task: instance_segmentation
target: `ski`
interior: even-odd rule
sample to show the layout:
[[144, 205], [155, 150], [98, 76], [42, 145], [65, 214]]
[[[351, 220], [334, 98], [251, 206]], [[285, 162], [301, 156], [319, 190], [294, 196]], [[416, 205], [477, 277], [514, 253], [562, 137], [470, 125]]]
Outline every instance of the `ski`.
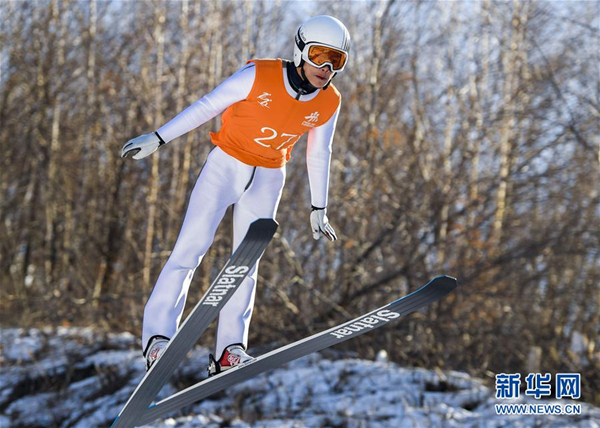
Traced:
[[327, 348], [358, 336], [371, 330], [388, 324], [388, 322], [411, 313], [438, 300], [452, 291], [457, 285], [456, 279], [448, 276], [441, 276], [434, 279], [416, 291], [382, 307], [352, 320], [312, 336], [274, 350], [244, 364], [209, 378], [174, 395], [161, 401], [144, 412], [137, 424], [143, 425], [222, 390], [253, 377], [268, 370], [275, 368], [307, 355]]
[[171, 339], [163, 354], [152, 366], [133, 393], [113, 423], [112, 428], [130, 427], [140, 425], [142, 416], [188, 351], [193, 347], [201, 336], [243, 281], [252, 267], [262, 255], [277, 230], [278, 224], [274, 219], [259, 219], [251, 224], [245, 237], [211, 285], [205, 294]]

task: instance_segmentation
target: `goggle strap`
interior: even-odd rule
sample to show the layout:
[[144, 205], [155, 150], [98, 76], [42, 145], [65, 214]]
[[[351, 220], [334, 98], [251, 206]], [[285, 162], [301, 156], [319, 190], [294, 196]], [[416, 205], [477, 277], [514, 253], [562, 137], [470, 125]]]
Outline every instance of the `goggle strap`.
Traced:
[[300, 36], [300, 28], [299, 28], [295, 38], [296, 39], [296, 43], [301, 52], [303, 51], [305, 46], [306, 46], [306, 43], [303, 42], [301, 37]]

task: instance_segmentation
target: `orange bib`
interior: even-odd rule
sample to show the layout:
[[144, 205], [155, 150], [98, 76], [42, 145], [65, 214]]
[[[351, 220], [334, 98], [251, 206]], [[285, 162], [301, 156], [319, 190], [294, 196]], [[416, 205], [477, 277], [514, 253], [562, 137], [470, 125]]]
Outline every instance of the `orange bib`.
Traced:
[[248, 165], [272, 168], [280, 168], [288, 162], [294, 145], [305, 132], [327, 122], [333, 115], [340, 104], [341, 96], [332, 84], [328, 90], [320, 90], [319, 94], [310, 101], [298, 101], [288, 94], [283, 79], [283, 62], [279, 59], [251, 60], [256, 66], [255, 82], [247, 98], [228, 107], [222, 115], [222, 126], [219, 132], [211, 134], [212, 142], [233, 157]]

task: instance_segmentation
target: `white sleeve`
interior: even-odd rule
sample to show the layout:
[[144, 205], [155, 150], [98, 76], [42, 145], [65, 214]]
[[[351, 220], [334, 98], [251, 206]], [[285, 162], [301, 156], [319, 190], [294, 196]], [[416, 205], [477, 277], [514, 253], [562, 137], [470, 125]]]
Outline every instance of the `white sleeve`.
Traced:
[[245, 66], [227, 79], [212, 91], [188, 107], [167, 123], [158, 129], [157, 131], [164, 141], [168, 142], [190, 131], [207, 122], [224, 111], [228, 107], [233, 104], [247, 98], [253, 86], [256, 72], [255, 64], [251, 63]]
[[311, 202], [313, 206], [322, 208], [327, 206], [330, 169], [330, 164], [333, 138], [340, 107], [339, 105], [337, 110], [327, 122], [320, 126], [312, 129], [308, 132], [307, 151], [307, 164], [311, 195]]

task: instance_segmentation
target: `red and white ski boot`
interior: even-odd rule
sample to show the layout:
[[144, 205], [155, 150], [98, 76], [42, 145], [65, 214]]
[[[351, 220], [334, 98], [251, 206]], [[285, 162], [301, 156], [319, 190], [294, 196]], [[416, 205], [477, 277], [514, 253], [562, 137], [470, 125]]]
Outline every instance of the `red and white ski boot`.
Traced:
[[153, 336], [149, 341], [146, 349], [143, 354], [146, 361], [146, 370], [148, 371], [154, 363], [162, 354], [169, 343], [169, 339], [163, 336]]
[[225, 371], [254, 359], [254, 358], [246, 353], [245, 348], [242, 344], [234, 344], [226, 347], [218, 361], [217, 361], [211, 353], [209, 356], [209, 365], [207, 369], [209, 377]]

